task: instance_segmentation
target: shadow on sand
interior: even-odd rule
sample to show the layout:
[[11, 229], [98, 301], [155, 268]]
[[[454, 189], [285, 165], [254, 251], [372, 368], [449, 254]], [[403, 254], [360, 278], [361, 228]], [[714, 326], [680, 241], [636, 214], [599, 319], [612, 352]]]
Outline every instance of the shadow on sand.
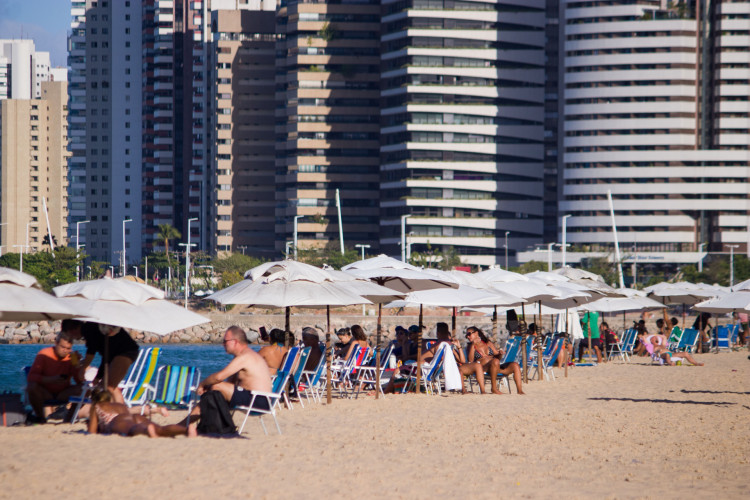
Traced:
[[655, 399], [618, 398], [606, 397], [600, 397], [598, 398], [588, 398], [589, 400], [610, 401], [624, 401], [640, 403], [656, 403], [679, 404], [684, 404], [705, 405], [725, 407], [732, 405], [736, 405], [738, 403], [730, 402], [717, 402], [703, 401], [681, 400]]
[[[679, 392], [689, 394], [729, 394], [746, 395], [750, 395], [750, 392], [723, 391], [698, 390], [687, 390], [683, 389]], [[669, 392], [674, 392], [673, 390]]]

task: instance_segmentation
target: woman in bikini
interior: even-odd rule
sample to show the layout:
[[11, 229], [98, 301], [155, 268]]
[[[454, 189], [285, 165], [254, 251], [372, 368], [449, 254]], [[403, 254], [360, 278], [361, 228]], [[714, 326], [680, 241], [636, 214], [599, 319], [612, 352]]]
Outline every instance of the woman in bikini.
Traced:
[[[131, 413], [132, 409], [121, 403], [113, 402], [113, 396], [109, 391], [98, 389], [92, 393], [92, 400], [93, 406], [89, 417], [88, 432], [92, 434], [119, 434], [123, 436], [148, 435], [150, 437], [173, 437], [179, 435], [187, 435], [191, 437], [196, 435], [194, 429], [190, 430], [184, 425], [173, 424], [161, 426], [153, 423], [144, 415]], [[160, 412], [166, 416], [166, 410], [160, 407]]]
[[501, 363], [500, 358], [505, 354], [500, 349], [489, 340], [479, 328], [472, 326], [467, 329], [466, 338], [470, 343], [468, 359], [481, 363], [482, 369], [490, 375], [491, 387], [492, 394], [502, 394], [498, 387], [497, 375], [502, 374], [507, 376], [512, 374], [515, 382], [518, 394], [525, 394], [522, 389], [522, 384], [520, 368], [518, 364], [514, 362], [506, 363]]

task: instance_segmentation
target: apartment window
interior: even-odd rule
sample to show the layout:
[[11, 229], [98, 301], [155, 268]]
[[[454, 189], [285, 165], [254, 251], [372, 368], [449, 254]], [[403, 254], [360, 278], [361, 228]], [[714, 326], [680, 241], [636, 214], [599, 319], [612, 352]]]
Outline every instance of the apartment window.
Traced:
[[128, 135], [129, 136], [125, 136], [125, 140], [126, 142], [130, 142], [130, 136]]
[[125, 128], [130, 128], [130, 122], [126, 122], [125, 124]]
[[131, 168], [130, 162], [126, 162], [125, 164], [125, 168]]
[[130, 28], [125, 28], [125, 34], [128, 34], [129, 36], [130, 32]]

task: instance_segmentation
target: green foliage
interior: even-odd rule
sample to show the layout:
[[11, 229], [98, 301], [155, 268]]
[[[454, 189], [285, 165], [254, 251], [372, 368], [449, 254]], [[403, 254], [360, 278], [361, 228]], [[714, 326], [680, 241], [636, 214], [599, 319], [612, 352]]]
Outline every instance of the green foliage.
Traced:
[[337, 34], [335, 28], [333, 28], [329, 22], [326, 22], [319, 31], [318, 34], [322, 39], [329, 42], [335, 38]]
[[529, 261], [531, 262], [524, 263], [517, 267], [514, 267], [508, 270], [522, 274], [525, 274], [538, 271], [548, 271], [548, 263], [540, 261]]
[[354, 248], [345, 248], [343, 256], [340, 251], [340, 245], [333, 243], [322, 249], [314, 248], [306, 249], [298, 248], [298, 260], [317, 267], [321, 267], [325, 264], [337, 269], [357, 261], [361, 259], [361, 253]]
[[[50, 291], [53, 287], [75, 281], [75, 269], [77, 263], [82, 265], [82, 257], [77, 259], [75, 249], [68, 247], [57, 247], [53, 256], [52, 252], [39, 252], [23, 255], [23, 271], [35, 277], [44, 290]], [[10, 253], [0, 257], [0, 266], [20, 269], [20, 254]]]
[[606, 283], [612, 285], [613, 283], [615, 287], [619, 287], [619, 279], [617, 265], [615, 262], [610, 262], [608, 258], [604, 257], [597, 257], [595, 258], [585, 259], [582, 263], [582, 269], [599, 275], [603, 277]]
[[221, 289], [228, 287], [241, 281], [244, 279], [244, 274], [237, 271], [230, 270], [230, 271], [221, 272], [220, 276], [219, 285]]
[[157, 238], [158, 238], [164, 241], [164, 246], [167, 257], [168, 263], [170, 258], [169, 255], [169, 240], [181, 238], [181, 233], [175, 228], [169, 224], [160, 224], [158, 227]]
[[240, 277], [237, 281], [241, 280], [246, 271], [261, 264], [263, 261], [255, 257], [244, 255], [240, 253], [233, 253], [225, 257], [212, 260], [208, 265], [212, 265], [216, 274], [222, 276], [222, 281], [224, 273], [237, 273]]
[[422, 252], [412, 252], [410, 260], [411, 264], [419, 267], [428, 268], [435, 268], [447, 271], [462, 264], [460, 257], [457, 251], [453, 246], [443, 247], [443, 251], [439, 251], [431, 245], [429, 241], [426, 244], [426, 249]]

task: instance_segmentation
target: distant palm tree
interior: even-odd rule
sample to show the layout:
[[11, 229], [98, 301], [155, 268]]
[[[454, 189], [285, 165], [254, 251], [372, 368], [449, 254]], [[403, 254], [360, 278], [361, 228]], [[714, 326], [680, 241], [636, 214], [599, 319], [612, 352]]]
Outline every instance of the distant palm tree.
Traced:
[[181, 238], [181, 234], [176, 228], [169, 224], [160, 224], [158, 227], [157, 237], [164, 241], [166, 255], [167, 255], [168, 266], [172, 266], [171, 265], [169, 254], [169, 239], [177, 239]]

